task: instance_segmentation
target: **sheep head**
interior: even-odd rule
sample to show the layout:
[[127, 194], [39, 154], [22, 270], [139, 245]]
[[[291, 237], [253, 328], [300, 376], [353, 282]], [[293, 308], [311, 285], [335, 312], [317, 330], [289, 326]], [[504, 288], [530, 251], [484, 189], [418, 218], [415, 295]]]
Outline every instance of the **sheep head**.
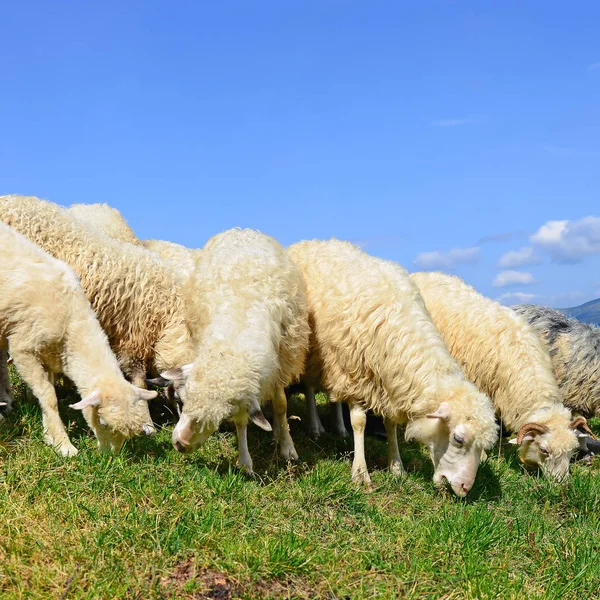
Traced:
[[223, 420], [232, 420], [239, 424], [244, 424], [249, 420], [266, 431], [272, 431], [271, 426], [264, 416], [256, 396], [252, 394], [248, 395], [242, 385], [238, 390], [231, 381], [225, 385], [219, 380], [208, 380], [203, 376], [201, 364], [194, 363], [181, 368], [161, 373], [160, 378], [172, 385], [183, 405], [179, 420], [173, 432], [172, 441], [176, 450], [186, 453], [196, 450], [217, 430]]
[[552, 427], [538, 422], [530, 422], [523, 425], [519, 430], [515, 439], [510, 440], [510, 443], [518, 445], [519, 449], [519, 456], [525, 467], [529, 469], [541, 469], [544, 474], [559, 481], [564, 480], [568, 475], [571, 458], [579, 445], [578, 438], [574, 430], [562, 423]]
[[78, 402], [70, 405], [71, 408], [84, 411], [84, 415], [97, 437], [100, 450], [110, 450], [119, 451], [127, 438], [139, 434], [153, 435], [155, 431], [149, 411], [148, 401], [156, 397], [156, 392], [139, 388], [123, 380], [122, 382], [101, 385]]
[[[473, 485], [482, 455], [483, 450], [487, 449], [497, 440], [497, 428], [495, 424], [493, 411], [490, 404], [489, 415], [479, 415], [477, 420], [463, 417], [452, 403], [442, 402], [436, 411], [409, 423], [406, 430], [406, 439], [416, 439], [429, 447], [431, 457], [435, 470], [433, 479], [436, 486], [442, 486], [446, 480], [456, 495], [465, 497]], [[489, 435], [482, 439], [481, 434], [482, 422], [489, 428]]]

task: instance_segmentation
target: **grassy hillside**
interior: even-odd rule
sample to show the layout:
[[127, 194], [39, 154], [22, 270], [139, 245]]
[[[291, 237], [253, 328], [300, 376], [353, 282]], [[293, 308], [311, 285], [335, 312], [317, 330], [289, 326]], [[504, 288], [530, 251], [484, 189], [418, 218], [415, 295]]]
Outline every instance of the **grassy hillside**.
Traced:
[[[432, 469], [425, 450], [414, 444], [400, 446], [409, 475], [399, 480], [385, 472], [386, 445], [375, 439], [368, 440], [367, 455], [375, 480], [370, 490], [350, 483], [350, 444], [328, 436], [317, 444], [304, 437], [299, 420], [290, 421], [302, 462], [290, 466], [279, 460], [269, 435], [252, 428], [249, 444], [259, 476], [250, 480], [231, 466], [236, 457], [234, 433], [226, 431], [214, 436], [199, 453], [184, 458], [170, 447], [170, 427], [160, 432], [155, 439], [137, 439], [118, 456], [100, 455], [78, 415], [66, 409], [70, 433], [81, 454], [65, 460], [43, 444], [39, 408], [20, 399], [17, 409], [0, 426], [0, 595], [1, 599], [94, 598], [374, 598], [596, 598], [599, 590], [600, 465], [575, 466], [573, 476], [567, 485], [555, 485], [523, 472], [511, 446], [502, 444], [481, 467], [476, 485], [466, 501], [433, 489]], [[291, 414], [305, 416], [300, 401], [292, 405]]]
[[583, 322], [600, 325], [600, 299], [596, 299], [577, 307], [568, 308], [559, 310], [562, 312]]

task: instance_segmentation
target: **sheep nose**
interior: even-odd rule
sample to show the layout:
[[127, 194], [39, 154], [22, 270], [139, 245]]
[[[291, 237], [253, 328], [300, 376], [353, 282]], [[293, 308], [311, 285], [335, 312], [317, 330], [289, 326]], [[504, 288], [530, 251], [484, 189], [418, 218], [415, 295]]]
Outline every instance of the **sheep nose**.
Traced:
[[185, 453], [186, 451], [186, 446], [183, 444], [178, 440], [177, 440], [173, 442], [174, 449], [175, 448], [178, 452]]
[[462, 483], [461, 486], [462, 490], [464, 491], [465, 495], [469, 492], [472, 486], [472, 484]]

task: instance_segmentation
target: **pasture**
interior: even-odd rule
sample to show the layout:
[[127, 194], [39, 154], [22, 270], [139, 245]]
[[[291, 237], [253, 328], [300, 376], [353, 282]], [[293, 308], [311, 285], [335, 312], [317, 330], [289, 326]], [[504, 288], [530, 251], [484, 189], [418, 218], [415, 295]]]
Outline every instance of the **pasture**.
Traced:
[[[23, 386], [11, 370], [16, 395], [16, 408], [0, 425], [0, 597], [8, 599], [85, 598], [371, 598], [597, 598], [600, 585], [600, 460], [590, 466], [574, 465], [569, 483], [560, 486], [524, 472], [513, 448], [503, 439], [480, 468], [475, 485], [465, 501], [434, 488], [428, 450], [415, 444], [401, 444], [401, 455], [409, 474], [399, 480], [385, 471], [386, 443], [374, 438], [367, 438], [367, 457], [374, 483], [368, 490], [350, 482], [351, 442], [326, 435], [314, 443], [303, 433], [304, 407], [300, 396], [290, 402], [291, 428], [301, 461], [288, 465], [278, 457], [271, 435], [252, 426], [249, 441], [257, 476], [249, 479], [236, 469], [235, 431], [229, 429], [212, 436], [199, 452], [184, 457], [171, 448], [169, 424], [154, 437], [129, 441], [119, 456], [98, 454], [95, 441], [78, 413], [63, 406], [61, 410], [80, 455], [66, 460], [43, 443], [40, 408], [25, 400]], [[600, 422], [592, 420], [592, 429], [600, 433]], [[319, 406], [326, 423], [327, 407]]]

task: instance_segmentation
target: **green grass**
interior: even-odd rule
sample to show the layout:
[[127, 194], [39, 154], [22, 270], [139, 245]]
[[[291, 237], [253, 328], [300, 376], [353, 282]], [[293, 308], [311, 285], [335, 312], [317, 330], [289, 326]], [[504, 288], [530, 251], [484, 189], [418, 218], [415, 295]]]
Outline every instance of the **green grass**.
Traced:
[[[466, 501], [435, 490], [431, 481], [432, 469], [425, 450], [415, 445], [401, 444], [402, 457], [410, 475], [398, 480], [385, 471], [386, 444], [369, 438], [366, 452], [373, 476], [372, 490], [350, 483], [350, 443], [327, 436], [315, 444], [304, 435], [301, 421], [291, 420], [292, 431], [302, 462], [291, 466], [280, 460], [269, 435], [253, 427], [249, 444], [258, 476], [250, 480], [235, 469], [235, 435], [231, 430], [214, 435], [200, 452], [185, 458], [170, 448], [170, 426], [153, 438], [132, 440], [118, 456], [100, 455], [78, 415], [66, 409], [71, 435], [81, 454], [66, 460], [43, 444], [39, 408], [20, 399], [16, 409], [0, 426], [0, 598], [7, 598], [281, 598], [394, 598], [597, 598], [600, 585], [600, 480], [597, 461], [590, 467], [575, 465], [569, 484], [558, 486], [524, 473], [508, 444], [494, 450], [479, 472], [477, 482]], [[302, 402], [292, 403], [290, 413], [304, 417]]]

